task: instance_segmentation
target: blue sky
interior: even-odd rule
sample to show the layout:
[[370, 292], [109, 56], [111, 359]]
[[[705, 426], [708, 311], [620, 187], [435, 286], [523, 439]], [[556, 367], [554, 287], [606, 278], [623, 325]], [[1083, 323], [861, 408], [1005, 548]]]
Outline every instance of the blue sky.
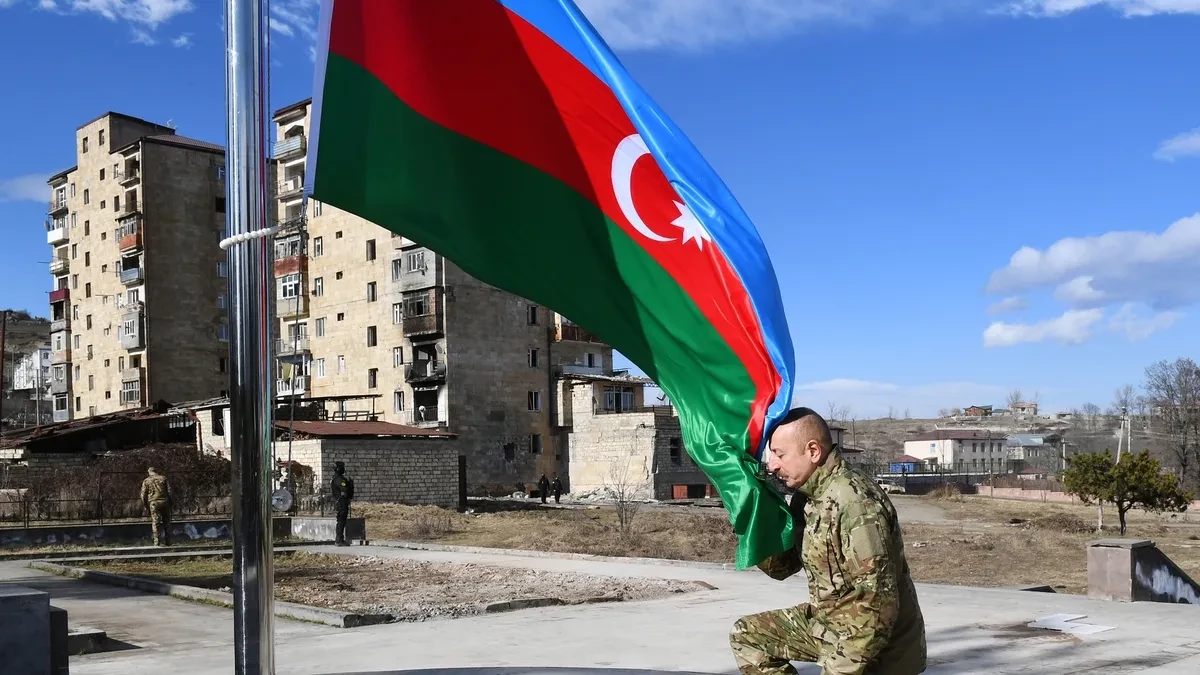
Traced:
[[[1195, 356], [1200, 329], [1200, 51], [1200, 0], [1030, 0], [1014, 3], [973, 0], [755, 0], [581, 0], [580, 4], [644, 86], [690, 135], [753, 217], [775, 261], [797, 353], [798, 400], [823, 410], [833, 400], [861, 418], [909, 407], [913, 416], [973, 403], [1001, 403], [1008, 389], [1037, 392], [1046, 408], [1066, 409], [1091, 401], [1105, 406], [1119, 384], [1140, 382], [1144, 366], [1163, 357]], [[46, 313], [49, 250], [44, 240], [45, 177], [73, 164], [73, 129], [109, 109], [173, 125], [184, 135], [222, 142], [224, 79], [221, 3], [216, 0], [0, 0], [0, 82], [8, 103], [0, 109], [5, 149], [0, 155], [1, 305]], [[310, 95], [315, 0], [274, 0], [271, 103], [277, 108]]]

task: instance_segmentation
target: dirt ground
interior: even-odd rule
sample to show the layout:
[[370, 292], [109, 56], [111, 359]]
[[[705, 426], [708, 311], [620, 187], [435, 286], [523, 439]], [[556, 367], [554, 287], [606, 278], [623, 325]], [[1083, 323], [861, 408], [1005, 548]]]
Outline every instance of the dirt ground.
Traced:
[[[901, 515], [909, 564], [916, 581], [994, 587], [1050, 585], [1060, 592], [1086, 593], [1086, 542], [1096, 539], [1096, 507], [1036, 503], [965, 496], [946, 499], [893, 496]], [[621, 535], [613, 509], [605, 507], [544, 508], [534, 502], [473, 502], [476, 513], [462, 514], [431, 507], [366, 505], [357, 515], [365, 515], [371, 539], [393, 539], [488, 547], [725, 562], [732, 562], [737, 544], [724, 509], [660, 506], [643, 508], [636, 517], [630, 536]], [[1200, 518], [1131, 512], [1127, 537], [1151, 539], [1186, 572], [1200, 579]], [[1118, 537], [1115, 509], [1107, 508], [1104, 537]]]
[[[620, 578], [481, 565], [433, 563], [366, 556], [353, 557], [300, 553], [275, 557], [275, 598], [280, 600], [363, 614], [387, 614], [399, 621], [419, 621], [434, 618], [452, 618], [483, 613], [490, 604], [507, 601], [553, 598], [568, 604], [595, 602], [647, 600], [701, 590], [706, 587], [692, 582], [653, 579]], [[97, 570], [207, 588], [229, 590], [232, 574], [231, 559], [207, 559], [180, 561], [99, 561], [83, 565]]]

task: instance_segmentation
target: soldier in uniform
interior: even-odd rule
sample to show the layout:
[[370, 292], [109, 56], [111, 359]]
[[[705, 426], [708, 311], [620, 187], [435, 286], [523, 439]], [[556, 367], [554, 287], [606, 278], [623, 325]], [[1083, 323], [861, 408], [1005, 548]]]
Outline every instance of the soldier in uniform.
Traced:
[[549, 481], [543, 472], [537, 484], [540, 498], [542, 504], [546, 504], [550, 485]]
[[780, 581], [803, 569], [808, 577], [810, 602], [740, 618], [729, 637], [738, 668], [745, 675], [795, 675], [791, 660], [820, 663], [826, 675], [916, 675], [926, 669], [926, 643], [923, 618], [904, 554], [900, 527], [893, 503], [873, 480], [847, 466], [833, 442], [826, 422], [812, 409], [798, 408], [790, 411], [770, 435], [768, 469], [796, 492], [793, 496], [796, 547], [759, 564], [760, 570]]
[[154, 467], [148, 467], [148, 477], [142, 482], [140, 498], [150, 516], [152, 528], [152, 535], [155, 545], [169, 546], [169, 528], [171, 499], [169, 484], [165, 477], [159, 474]]
[[335, 544], [339, 546], [349, 546], [345, 536], [346, 521], [349, 515], [350, 503], [354, 495], [354, 484], [352, 479], [345, 475], [345, 467], [343, 461], [336, 461], [335, 466], [335, 474], [331, 480], [330, 491], [335, 504], [336, 521]]
[[561, 480], [555, 473], [551, 488], [552, 493], [556, 504], [559, 504], [563, 490], [563, 485]]

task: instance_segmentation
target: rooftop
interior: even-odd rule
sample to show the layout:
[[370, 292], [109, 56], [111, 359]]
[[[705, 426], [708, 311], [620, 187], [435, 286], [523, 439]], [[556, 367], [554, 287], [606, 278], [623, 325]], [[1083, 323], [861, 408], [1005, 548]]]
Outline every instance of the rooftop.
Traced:
[[938, 429], [915, 435], [907, 440], [912, 441], [945, 440], [1004, 440], [1007, 434], [986, 429], [965, 430], [961, 429]]
[[323, 421], [301, 420], [294, 421], [276, 420], [275, 427], [280, 430], [293, 429], [299, 435], [321, 438], [344, 437], [437, 438], [455, 439], [455, 434], [447, 432], [378, 421]]

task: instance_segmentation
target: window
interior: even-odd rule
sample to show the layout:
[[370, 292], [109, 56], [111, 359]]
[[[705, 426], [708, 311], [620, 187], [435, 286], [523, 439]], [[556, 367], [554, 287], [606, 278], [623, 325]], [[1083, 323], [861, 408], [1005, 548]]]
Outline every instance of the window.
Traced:
[[140, 383], [136, 381], [130, 382], [122, 382], [121, 403], [136, 403], [140, 402]]
[[136, 333], [136, 321], [132, 318], [123, 320], [123, 336], [128, 337], [133, 337]]
[[88, 378], [88, 390], [90, 391], [94, 390], [94, 375], [89, 375]]
[[394, 325], [401, 325], [403, 318], [403, 305], [400, 303], [394, 303], [392, 306], [392, 317]]
[[83, 192], [83, 200], [85, 205], [90, 204], [90, 196], [89, 189], [85, 188]]
[[539, 357], [540, 353], [539, 349], [533, 348], [528, 349], [528, 363], [529, 367], [534, 368], [539, 367]]
[[90, 252], [85, 252], [85, 267], [90, 267]]
[[76, 185], [74, 182], [70, 183], [70, 197], [74, 198], [76, 195]]
[[336, 321], [340, 322], [344, 320], [345, 316], [345, 314], [341, 312], [338, 312], [336, 316]]
[[335, 274], [335, 279], [340, 281], [343, 277], [343, 272], [338, 270]]
[[[103, 335], [107, 337], [110, 333], [110, 327], [106, 326], [103, 330]], [[102, 296], [103, 300], [107, 301], [108, 296]]]
[[92, 315], [90, 314], [86, 316], [86, 329], [91, 330], [92, 328]]
[[302, 243], [299, 236], [295, 236], [275, 241], [275, 256], [276, 260], [298, 256], [302, 253]]
[[224, 214], [226, 211], [226, 201], [225, 197], [215, 197], [215, 203], [214, 207], [216, 213]]
[[673, 466], [680, 466], [682, 463], [682, 442], [680, 437], [673, 437], [669, 439], [669, 445], [670, 461]]
[[[82, 139], [82, 153], [87, 153], [89, 149], [89, 138], [85, 136]], [[77, 410], [79, 409], [78, 402], [77, 403]]]
[[74, 348], [78, 350], [81, 346], [81, 335], [77, 334], [73, 336], [74, 342]]
[[378, 369], [373, 368], [368, 370], [367, 387], [369, 389], [376, 389], [378, 384]]
[[72, 309], [73, 315], [73, 320], [78, 320], [80, 315], [79, 310], [79, 306], [77, 305], [73, 305]]
[[323, 209], [323, 205], [321, 202], [314, 200], [310, 200], [312, 204], [313, 208], [313, 213], [314, 217], [318, 217], [322, 215]]
[[[101, 268], [102, 273], [107, 273], [108, 264], [103, 264]], [[102, 296], [102, 304], [108, 304], [108, 296]]]
[[367, 285], [367, 302], [373, 302], [377, 301], [377, 287], [376, 282], [369, 282]]
[[125, 370], [125, 358], [126, 357], [122, 356], [118, 358], [118, 370], [121, 371]]
[[393, 396], [394, 404], [394, 412], [400, 413], [404, 411], [404, 391], [395, 391]]
[[106, 209], [106, 200], [101, 200], [100, 205], [100, 209]]
[[974, 453], [978, 451], [977, 446], [979, 444], [975, 443], [972, 443], [972, 450], [970, 450]]
[[401, 277], [403, 273], [403, 262], [400, 258], [392, 261], [391, 266], [391, 277], [392, 281], [398, 281]]
[[228, 307], [228, 295], [223, 293], [218, 295], [217, 304], [218, 308], [225, 311]]
[[120, 211], [120, 196], [114, 196], [114, 211]]
[[217, 273], [220, 278], [228, 278], [228, 269], [227, 262], [219, 261], [217, 264]]
[[427, 303], [425, 294], [421, 294], [405, 298], [403, 313], [408, 316], [414, 317], [427, 315]]
[[127, 304], [131, 306], [137, 304], [140, 300], [140, 289], [132, 289], [127, 292]]
[[327, 320], [323, 317], [315, 319], [315, 337], [324, 337], [325, 335], [326, 321]]
[[107, 400], [111, 399], [111, 390], [105, 392], [105, 399]]
[[323, 237], [316, 237], [313, 239], [312, 252], [312, 257], [319, 257], [323, 255]]
[[323, 277], [318, 277], [313, 280], [313, 296], [323, 296]]
[[105, 130], [101, 129], [98, 133], [98, 145], [105, 145], [105, 137], [106, 135]]
[[219, 357], [218, 366], [218, 373], [228, 373], [228, 357]]
[[[105, 231], [101, 231], [100, 236], [101, 241], [106, 241], [107, 236], [107, 232]], [[85, 228], [86, 228], [88, 224], [85, 220]]]
[[542, 455], [542, 438], [540, 434], [530, 434], [530, 452], [534, 455]]
[[217, 330], [218, 339], [223, 342], [227, 342], [229, 339], [229, 328], [228, 324], [220, 323]]
[[337, 370], [338, 374], [344, 374], [346, 365], [345, 362], [345, 356], [340, 354], [337, 358]]
[[[75, 229], [77, 225], [77, 212], [72, 212], [71, 217], [71, 226], [70, 224], [71, 229]], [[87, 233], [85, 229], [85, 236]]]
[[392, 352], [393, 368], [399, 368], [404, 362], [403, 351], [403, 347], [398, 346], [393, 348]]
[[278, 281], [279, 293], [278, 297], [281, 299], [288, 299], [297, 297], [300, 293], [300, 275], [296, 273], [281, 276]]
[[409, 272], [425, 270], [424, 251], [414, 251], [407, 254], [406, 259], [407, 268]]
[[85, 298], [89, 298], [92, 296], [91, 289], [91, 283], [89, 282], [85, 284]]
[[324, 357], [319, 359], [316, 359], [311, 362], [311, 371], [314, 376], [322, 378], [326, 376], [325, 367], [325, 361]]
[[541, 393], [540, 391], [529, 391], [527, 394], [527, 398], [528, 410], [533, 411], [540, 411], [542, 406]]
[[99, 171], [99, 180], [104, 181], [106, 176], [106, 172], [105, 168], [101, 168]]
[[528, 325], [538, 325], [540, 321], [539, 311], [539, 307], [535, 305], [528, 305]]
[[87, 344], [87, 360], [92, 360], [94, 356], [93, 349], [93, 345], [89, 344], [88, 346]]
[[224, 181], [226, 177], [226, 167], [223, 165], [218, 165], [214, 167], [214, 177], [216, 181]]
[[370, 347], [375, 347], [377, 344], [377, 330], [375, 326], [367, 326], [366, 338], [367, 346]]
[[338, 231], [336, 232], [335, 233], [335, 239], [339, 239], [343, 238], [343, 233], [342, 231]]
[[376, 240], [372, 239], [366, 241], [366, 261], [372, 261], [376, 260]]
[[78, 244], [72, 244], [71, 249], [71, 259], [77, 259], [78, 255]]
[[76, 365], [74, 368], [74, 381], [79, 381], [81, 378], [81, 366]]
[[592, 353], [586, 353], [586, 366], [589, 368], [593, 368], [597, 367], [597, 361], [596, 354]]

